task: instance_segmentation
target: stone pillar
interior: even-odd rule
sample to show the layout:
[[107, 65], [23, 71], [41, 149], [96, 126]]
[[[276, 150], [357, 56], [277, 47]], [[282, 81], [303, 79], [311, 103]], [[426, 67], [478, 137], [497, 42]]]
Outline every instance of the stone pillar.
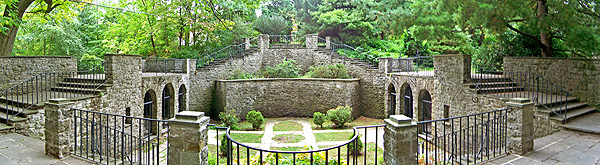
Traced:
[[250, 43], [250, 39], [249, 38], [245, 38], [245, 48], [243, 49], [247, 50], [250, 49], [250, 45], [251, 47]]
[[169, 134], [168, 164], [191, 164], [208, 165], [208, 127], [209, 117], [204, 116], [204, 112], [185, 111], [176, 114], [175, 118], [170, 120], [169, 125], [170, 125]]
[[384, 71], [384, 73], [391, 73], [393, 72], [392, 67], [392, 62], [394, 59], [390, 57], [385, 57], [383, 58], [379, 58], [379, 69], [380, 71]]
[[269, 35], [267, 34], [261, 34], [258, 36], [259, 48], [259, 49], [264, 50], [268, 49], [269, 47]]
[[471, 72], [471, 55], [455, 54], [450, 55], [437, 55], [433, 56], [434, 58], [434, 75], [441, 81], [455, 81], [455, 83], [461, 83], [459, 84], [470, 82]]
[[186, 61], [187, 67], [187, 73], [188, 75], [195, 74], [196, 72], [196, 59], [187, 59], [187, 63]]
[[412, 72], [413, 70], [413, 59], [403, 58], [397, 59], [398, 61], [398, 65], [397, 67], [400, 72]]
[[142, 61], [141, 56], [137, 55], [109, 54], [105, 54], [105, 63], [106, 67], [105, 69], [106, 73], [105, 73], [107, 84], [113, 84], [108, 90], [104, 104], [109, 106], [102, 108], [109, 110], [104, 112], [106, 113], [125, 115], [124, 109], [131, 108], [132, 115], [140, 115], [143, 110], [143, 94], [141, 90], [142, 88]]
[[74, 143], [73, 112], [69, 106], [73, 104], [73, 102], [70, 102], [68, 99], [59, 98], [55, 99], [51, 99], [49, 102], [45, 103], [45, 141], [46, 139], [45, 148], [46, 154], [56, 157], [60, 159], [66, 157], [70, 155], [73, 148]]
[[307, 34], [306, 37], [306, 47], [309, 49], [317, 49], [318, 47], [318, 39], [316, 34]]
[[417, 156], [416, 156], [418, 149], [417, 130], [417, 126], [416, 122], [412, 122], [412, 119], [403, 115], [391, 115], [389, 119], [384, 120], [385, 125], [384, 134], [384, 160], [386, 164], [394, 165], [399, 164], [417, 164]]
[[326, 49], [331, 49], [331, 38], [330, 40], [331, 37], [330, 36], [326, 36], [325, 41], [326, 39]]
[[507, 117], [507, 130], [508, 142], [507, 146], [510, 151], [519, 155], [523, 155], [533, 150], [534, 142], [534, 103], [528, 98], [513, 98], [508, 102], [506, 104], [513, 109], [508, 110]]

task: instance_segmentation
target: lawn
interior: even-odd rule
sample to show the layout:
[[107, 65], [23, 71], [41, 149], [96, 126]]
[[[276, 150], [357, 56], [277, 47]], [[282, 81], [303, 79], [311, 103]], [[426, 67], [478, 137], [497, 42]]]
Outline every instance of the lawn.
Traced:
[[[382, 125], [383, 123], [383, 119], [378, 119], [363, 117], [359, 117], [353, 121], [344, 125], [345, 127], [341, 129], [351, 129], [352, 127], [361, 126], [378, 125]], [[323, 128], [313, 123], [313, 118], [309, 118], [309, 121], [313, 130], [333, 130], [338, 128], [334, 128], [335, 126], [331, 121], [327, 121], [323, 124]]]
[[[247, 122], [247, 119], [236, 124], [236, 128], [231, 129], [233, 130], [248, 131], [257, 131], [255, 130], [254, 130], [251, 123]], [[210, 124], [214, 124], [220, 127], [226, 127], [219, 121], [218, 121], [211, 119], [210, 122]], [[260, 130], [264, 130], [265, 125], [263, 124], [269, 119], [265, 118], [265, 122], [261, 125]], [[210, 129], [215, 129], [214, 127], [210, 127]]]
[[263, 134], [245, 133], [231, 133], [230, 136], [235, 140], [242, 143], [261, 143], [261, 139], [263, 135]]
[[314, 135], [316, 139], [317, 142], [332, 141], [347, 141], [349, 138], [353, 133], [354, 132], [330, 132], [326, 133], [314, 133]]
[[282, 121], [284, 122], [280, 122], [274, 125], [273, 130], [276, 131], [301, 131], [303, 130], [303, 126], [300, 123], [291, 121]]
[[[368, 165], [374, 164], [375, 160], [375, 143], [368, 143], [367, 146], [367, 152], [365, 155], [364, 151], [364, 147], [362, 150], [360, 155], [358, 155], [356, 159], [357, 159], [356, 163], [359, 165], [365, 165], [365, 158], [366, 156], [366, 161]], [[354, 164], [353, 156], [352, 154], [348, 155], [347, 147], [344, 146], [339, 148], [340, 158], [348, 164]], [[377, 147], [377, 164], [379, 165], [383, 164], [383, 149], [379, 147]], [[329, 150], [327, 154], [329, 158], [333, 158], [337, 159], [338, 155], [338, 148], [333, 149]], [[331, 147], [333, 146], [320, 146], [320, 148], [324, 148]], [[347, 158], [350, 157], [350, 159]]]
[[282, 143], [295, 143], [300, 142], [305, 139], [305, 137], [301, 135], [295, 134], [279, 134], [281, 135], [277, 135], [271, 139], [275, 140], [274, 141]]

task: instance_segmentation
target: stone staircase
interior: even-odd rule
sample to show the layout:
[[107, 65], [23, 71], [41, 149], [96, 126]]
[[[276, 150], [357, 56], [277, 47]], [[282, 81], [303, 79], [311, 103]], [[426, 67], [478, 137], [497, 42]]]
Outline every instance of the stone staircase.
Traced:
[[13, 128], [22, 126], [27, 121], [29, 116], [37, 114], [41, 108], [43, 108], [44, 103], [55, 98], [66, 98], [72, 100], [81, 100], [100, 96], [111, 85], [106, 83], [104, 74], [94, 74], [96, 75], [87, 74], [85, 75], [80, 75], [64, 78], [53, 86], [46, 90], [33, 92], [22, 94], [7, 95], [6, 97], [0, 97], [0, 131], [13, 129]]
[[[475, 90], [479, 94], [484, 94], [503, 98], [526, 97], [533, 100], [537, 97], [538, 100], [536, 104], [538, 107], [538, 112], [547, 114], [550, 119], [563, 123], [569, 122], [577, 117], [596, 112], [596, 108], [589, 106], [588, 103], [582, 102], [575, 97], [568, 97], [561, 95], [545, 93], [537, 93], [530, 91], [528, 91], [523, 87], [509, 78], [502, 76], [478, 76], [472, 75], [472, 83], [470, 84], [470, 88]], [[564, 117], [566, 112], [566, 118]]]

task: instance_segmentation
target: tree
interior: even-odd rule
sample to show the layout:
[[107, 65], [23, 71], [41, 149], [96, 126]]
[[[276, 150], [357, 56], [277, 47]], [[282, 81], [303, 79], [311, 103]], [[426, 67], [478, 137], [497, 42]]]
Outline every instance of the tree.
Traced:
[[[0, 40], [0, 56], [8, 56], [11, 54], [19, 27], [22, 21], [23, 16], [29, 7], [35, 0], [10, 0], [5, 2], [4, 11], [2, 17], [5, 21], [1, 23], [2, 29], [1, 27]], [[43, 13], [48, 14], [57, 7], [63, 4], [63, 1], [49, 0], [45, 0], [41, 1], [35, 1], [39, 4], [30, 12], [34, 13]]]
[[424, 0], [411, 0], [409, 5], [402, 8], [400, 18], [396, 21], [405, 28], [409, 28], [417, 37], [436, 40], [445, 39], [454, 39], [472, 35], [476, 33], [483, 34], [487, 31], [495, 35], [499, 35], [510, 31], [534, 40], [541, 50], [539, 56], [548, 57], [556, 56], [556, 52], [566, 52], [578, 56], [591, 56], [600, 49], [596, 45], [600, 44], [600, 38], [598, 4], [590, 0], [569, 1], [561, 0], [504, 0], [492, 1], [470, 0], [447, 1], [441, 0], [428, 1]]

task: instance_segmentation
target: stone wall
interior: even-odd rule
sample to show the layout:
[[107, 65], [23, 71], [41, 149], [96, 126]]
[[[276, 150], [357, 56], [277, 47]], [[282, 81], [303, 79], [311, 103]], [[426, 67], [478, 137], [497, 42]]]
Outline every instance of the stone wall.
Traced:
[[183, 109], [187, 111], [188, 104], [187, 100], [179, 100], [178, 94], [181, 92], [180, 89], [182, 85], [185, 87], [184, 96], [189, 97], [189, 86], [188, 88], [189, 80], [189, 75], [185, 74], [164, 74], [154, 75], [150, 74], [150, 75], [142, 77], [142, 84], [141, 93], [140, 97], [144, 98], [146, 93], [149, 92], [153, 97], [154, 102], [152, 116], [151, 118], [158, 119], [162, 119], [162, 115], [164, 110], [163, 105], [163, 101], [162, 97], [165, 88], [172, 91], [173, 102], [172, 102], [170, 107], [174, 111], [170, 111], [171, 117], [174, 117], [176, 113], [180, 112], [179, 102], [183, 101], [184, 105]]
[[263, 51], [263, 55], [262, 66], [264, 67], [271, 66], [271, 67], [281, 63], [285, 60], [293, 60], [297, 62], [297, 64], [301, 69], [300, 73], [304, 73], [308, 72], [311, 66], [316, 66], [323, 65], [331, 63], [331, 57], [327, 55], [315, 52], [315, 49], [299, 48], [272, 48]]
[[[327, 110], [342, 106], [348, 105], [354, 110], [359, 110], [360, 105], [359, 96], [359, 79], [303, 79], [263, 79], [241, 80], [217, 80], [217, 98], [219, 109], [227, 108], [236, 110], [239, 117], [244, 119], [247, 113], [252, 110], [260, 111], [266, 117], [312, 117], [314, 112], [326, 113]], [[353, 117], [358, 117], [360, 113], [353, 112]]]
[[107, 83], [112, 85], [107, 91], [105, 97], [102, 98], [103, 106], [98, 111], [112, 114], [125, 115], [125, 108], [131, 108], [131, 116], [143, 116], [143, 94], [141, 93], [142, 85], [142, 61], [141, 56], [133, 55], [125, 55], [105, 54], [106, 66], [106, 77]]
[[504, 70], [510, 72], [529, 72], [534, 73], [543, 77], [549, 81], [570, 92], [580, 100], [588, 103], [593, 106], [600, 107], [600, 60], [596, 59], [563, 58], [552, 58], [530, 57], [504, 57]]
[[53, 56], [9, 56], [7, 57], [0, 57], [0, 92], [3, 91], [28, 79], [31, 78], [37, 74], [45, 72], [60, 72], [77, 71], [77, 59], [71, 57]]
[[143, 63], [143, 72], [151, 72], [172, 73], [187, 73], [187, 68], [188, 70], [187, 64], [189, 60], [187, 59], [162, 59], [150, 58], [142, 61]]

